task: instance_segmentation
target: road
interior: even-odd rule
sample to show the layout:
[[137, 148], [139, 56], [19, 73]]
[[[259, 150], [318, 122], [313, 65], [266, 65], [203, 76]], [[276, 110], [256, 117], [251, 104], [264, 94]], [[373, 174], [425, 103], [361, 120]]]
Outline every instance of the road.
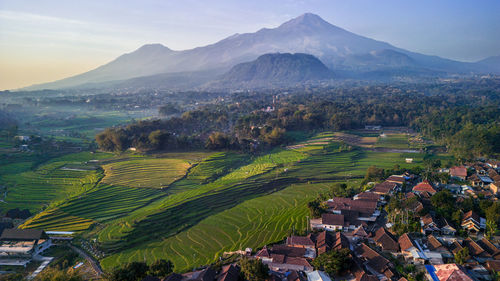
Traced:
[[94, 258], [90, 256], [84, 251], [78, 248], [73, 245], [69, 245], [70, 247], [89, 262], [93, 269], [96, 273], [98, 277], [102, 275], [103, 273], [103, 272], [99, 264]]

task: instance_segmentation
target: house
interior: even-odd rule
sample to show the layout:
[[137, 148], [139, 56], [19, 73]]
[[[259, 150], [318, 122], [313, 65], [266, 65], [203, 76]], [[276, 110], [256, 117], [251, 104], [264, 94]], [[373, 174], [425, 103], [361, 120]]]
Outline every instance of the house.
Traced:
[[337, 232], [333, 233], [328, 231], [323, 231], [313, 236], [316, 246], [317, 251], [317, 255], [320, 255], [325, 252], [333, 250], [339, 250], [344, 248], [349, 249], [349, 242], [347, 238], [341, 232]]
[[483, 175], [473, 174], [469, 179], [473, 187], [484, 187], [494, 182], [489, 176]]
[[370, 192], [375, 193], [381, 195], [389, 195], [393, 193], [396, 191], [398, 186], [397, 183], [388, 181], [387, 180], [383, 182], [375, 185], [370, 191]]
[[223, 266], [221, 271], [217, 277], [217, 281], [239, 281], [240, 269], [237, 265], [230, 264], [230, 265]]
[[376, 202], [382, 199], [382, 197], [380, 194], [373, 192], [369, 192], [369, 191], [367, 192], [362, 192], [358, 194], [353, 197], [353, 200], [361, 200], [374, 201]]
[[456, 178], [462, 180], [466, 180], [467, 176], [467, 170], [465, 166], [457, 166], [450, 168], [449, 173], [451, 178]]
[[293, 236], [287, 237], [286, 241], [286, 245], [291, 247], [306, 248], [315, 249], [315, 244], [311, 238], [311, 235], [307, 235], [309, 236]]
[[448, 258], [452, 258], [453, 256], [449, 250], [436, 238], [432, 235], [428, 235], [430, 236], [427, 236], [427, 244], [426, 242], [427, 248], [430, 251], [441, 253], [442, 257]]
[[37, 229], [19, 229], [14, 228], [10, 229], [4, 229], [0, 237], [0, 258], [7, 258], [15, 259], [19, 258], [31, 258], [41, 253], [52, 245], [49, 237], [43, 230]]
[[492, 243], [487, 239], [483, 237], [483, 238], [477, 241], [477, 244], [487, 252], [491, 255], [492, 258], [496, 260], [500, 260], [500, 249], [499, 249]]
[[331, 281], [331, 279], [328, 275], [328, 274], [322, 271], [315, 270], [317, 271], [308, 272], [307, 275], [307, 279], [310, 281]]
[[391, 280], [395, 275], [394, 267], [392, 263], [377, 252], [368, 246], [364, 242], [360, 246], [355, 249], [355, 253], [357, 257], [361, 260], [363, 264], [371, 274], [375, 275], [380, 280]]
[[336, 214], [342, 214], [342, 211], [348, 210], [349, 211], [356, 211], [358, 214], [358, 219], [366, 221], [375, 221], [380, 214], [380, 212], [377, 208], [377, 201], [369, 200], [354, 200], [349, 198], [335, 197], [326, 202], [329, 211]]
[[395, 183], [401, 185], [403, 185], [404, 184], [406, 180], [404, 176], [402, 175], [392, 175], [385, 180], [388, 182]]
[[489, 186], [490, 191], [495, 195], [500, 195], [500, 181], [496, 181], [492, 183]]
[[216, 274], [215, 270], [211, 267], [208, 267], [200, 271], [197, 271], [193, 272], [187, 276], [187, 280], [194, 281], [212, 281], [215, 279], [216, 275]]
[[456, 232], [456, 229], [451, 226], [445, 218], [438, 218], [430, 214], [428, 214], [423, 217], [421, 217], [420, 222], [422, 227], [422, 231], [425, 235], [433, 233], [440, 233], [444, 235], [449, 235], [454, 236]]
[[491, 259], [491, 255], [486, 251], [479, 245], [469, 237], [464, 240], [462, 244], [463, 247], [468, 247], [470, 256], [479, 262], [483, 262], [487, 260], [487, 259]]
[[379, 280], [376, 276], [369, 273], [364, 268], [363, 263], [360, 259], [355, 256], [352, 257], [352, 258], [354, 262], [352, 268], [351, 267], [351, 272], [354, 276], [356, 281], [377, 281]]
[[[463, 281], [474, 281], [470, 276], [468, 276], [464, 269], [455, 264], [444, 264], [440, 265], [426, 266], [426, 268], [431, 276], [435, 276], [437, 280], [442, 281], [454, 281], [458, 280]], [[429, 268], [432, 268], [430, 273]]]
[[368, 237], [368, 235], [363, 226], [360, 225], [360, 226], [353, 231], [352, 235], [355, 240], [364, 239]]
[[399, 250], [399, 245], [395, 238], [388, 230], [383, 227], [380, 227], [375, 233], [375, 235], [373, 239], [377, 246], [381, 247], [382, 251], [394, 252], [398, 252]]
[[421, 253], [418, 246], [416, 244], [409, 236], [407, 232], [399, 237], [398, 241], [401, 252], [406, 260], [412, 260], [415, 262], [419, 263], [423, 263], [423, 262], [425, 258]]
[[462, 228], [467, 230], [470, 232], [476, 233], [485, 228], [485, 223], [486, 225], [485, 219], [480, 217], [475, 212], [471, 210], [465, 214], [464, 215], [461, 225]]
[[314, 269], [305, 257], [308, 254], [307, 249], [303, 248], [291, 247], [284, 245], [274, 245], [270, 250], [266, 246], [258, 252], [255, 256], [255, 258], [260, 259], [263, 263], [268, 265], [271, 269], [276, 271], [285, 270], [291, 270], [304, 271], [308, 272]]
[[437, 192], [431, 184], [427, 181], [425, 181], [421, 182], [413, 187], [412, 191], [415, 193], [420, 194], [424, 192], [428, 192], [429, 194], [433, 195]]
[[338, 214], [324, 213], [326, 214], [322, 214], [322, 216], [319, 220], [319, 222], [314, 221], [316, 220], [311, 220], [311, 225], [313, 229], [321, 229], [325, 230], [330, 231], [342, 230], [344, 227], [344, 216], [339, 214]]

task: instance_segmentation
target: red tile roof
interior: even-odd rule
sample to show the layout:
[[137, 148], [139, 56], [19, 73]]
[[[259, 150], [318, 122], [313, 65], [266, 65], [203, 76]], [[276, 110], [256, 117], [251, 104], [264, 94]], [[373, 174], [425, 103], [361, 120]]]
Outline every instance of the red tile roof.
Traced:
[[291, 236], [287, 238], [287, 245], [294, 246], [315, 247], [315, 244], [311, 239], [309, 236]]
[[413, 241], [409, 236], [407, 233], [404, 233], [398, 240], [398, 242], [401, 249], [401, 251], [406, 251], [412, 247], [417, 248]]
[[462, 268], [458, 266], [455, 264], [443, 264], [441, 265], [434, 265], [436, 275], [440, 281], [473, 281], [473, 279], [468, 276], [462, 269]]
[[382, 227], [376, 231], [375, 235], [374, 240], [378, 246], [379, 245], [384, 251], [399, 251], [399, 245], [394, 236], [384, 228]]
[[415, 192], [428, 192], [432, 194], [436, 193], [437, 191], [431, 186], [429, 182], [425, 181], [418, 184], [414, 187], [413, 187], [412, 191]]
[[326, 213], [328, 214], [323, 214], [321, 220], [322, 220], [322, 224], [327, 225], [344, 226], [344, 216], [339, 214], [334, 214]]
[[450, 168], [450, 175], [456, 177], [463, 177], [463, 178], [467, 177], [467, 171], [466, 167], [462, 166], [456, 166], [458, 167], [454, 167]]

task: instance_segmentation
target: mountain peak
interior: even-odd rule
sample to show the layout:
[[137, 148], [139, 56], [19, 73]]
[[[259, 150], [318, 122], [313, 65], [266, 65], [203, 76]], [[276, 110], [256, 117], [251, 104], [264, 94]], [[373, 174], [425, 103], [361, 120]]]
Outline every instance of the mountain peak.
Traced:
[[154, 43], [150, 44], [145, 44], [135, 51], [137, 52], [161, 52], [172, 51], [171, 49], [159, 43]]
[[324, 26], [332, 26], [332, 25], [317, 15], [312, 13], [305, 13], [284, 23], [279, 27], [285, 27], [304, 26], [311, 26], [315, 27]]

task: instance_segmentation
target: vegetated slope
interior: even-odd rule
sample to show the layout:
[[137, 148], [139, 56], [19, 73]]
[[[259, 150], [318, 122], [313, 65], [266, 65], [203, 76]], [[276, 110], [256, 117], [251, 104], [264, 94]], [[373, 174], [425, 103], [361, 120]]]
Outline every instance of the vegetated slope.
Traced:
[[[310, 149], [298, 149], [303, 156], [300, 160], [283, 160], [269, 172], [252, 177], [253, 184], [267, 186], [265, 182], [277, 183], [282, 182], [286, 184], [285, 188], [279, 187], [271, 194], [264, 193], [263, 196], [253, 197], [231, 208], [218, 212], [217, 207], [222, 203], [218, 200], [202, 202], [207, 208], [191, 211], [195, 214], [210, 212], [209, 216], [205, 217], [193, 226], [185, 229], [164, 240], [165, 235], [159, 235], [156, 241], [141, 242], [128, 235], [124, 236], [114, 237], [118, 232], [132, 233], [137, 237], [144, 235], [151, 236], [146, 232], [147, 228], [139, 221], [132, 230], [127, 228], [105, 229], [98, 238], [104, 243], [112, 239], [118, 242], [120, 237], [132, 247], [115, 244], [117, 252], [103, 259], [101, 264], [108, 269], [122, 263], [140, 259], [145, 256], [150, 256], [154, 259], [165, 258], [171, 259], [179, 270], [187, 270], [195, 266], [213, 262], [225, 251], [233, 251], [250, 247], [255, 249], [269, 243], [280, 241], [293, 229], [302, 230], [306, 227], [307, 202], [319, 192], [326, 190], [336, 181], [346, 181], [351, 185], [357, 185], [369, 166], [375, 164], [384, 168], [391, 168], [396, 164], [407, 166], [414, 166], [419, 164], [405, 164], [404, 157], [409, 156], [396, 153], [387, 153], [367, 152], [356, 150], [342, 150], [340, 144], [332, 144]], [[277, 155], [261, 156], [258, 162], [270, 164], [277, 160]], [[187, 224], [192, 223], [193, 219], [190, 215], [180, 218]], [[153, 221], [162, 221], [158, 215], [148, 216]], [[137, 217], [132, 216], [118, 225], [127, 225], [126, 221], [131, 221]], [[245, 170], [236, 170], [234, 176], [243, 175]], [[247, 185], [240, 185], [240, 188], [245, 189]], [[229, 200], [238, 200], [230, 196]], [[296, 150], [288, 150], [287, 154]], [[414, 154], [417, 159], [419, 154]], [[286, 163], [283, 167], [281, 163]]]
[[[121, 56], [111, 62], [86, 73], [54, 82], [33, 86], [25, 89], [52, 89], [70, 87], [91, 83], [97, 83], [121, 80], [164, 73], [185, 73], [214, 70], [218, 71], [227, 70], [236, 64], [253, 60], [259, 56], [268, 53], [284, 52], [312, 54], [317, 57], [326, 65], [335, 71], [352, 71], [356, 72], [381, 71], [389, 73], [391, 68], [396, 73], [405, 73], [401, 70], [419, 73], [424, 73], [430, 69], [434, 75], [437, 71], [443, 72], [462, 73], [470, 71], [482, 71], [481, 65], [455, 61], [434, 56], [423, 55], [395, 47], [390, 44], [357, 35], [327, 22], [317, 15], [307, 13], [288, 21], [275, 28], [263, 28], [254, 33], [236, 34], [214, 44], [183, 51], [174, 51], [160, 44], [153, 44], [145, 45], [135, 51]], [[141, 86], [147, 86], [146, 82]]]
[[283, 54], [278, 53], [274, 54], [267, 54], [260, 56], [252, 62], [242, 63], [235, 66], [220, 79], [217, 84], [223, 86], [227, 86], [237, 84], [257, 85], [276, 84], [292, 84], [305, 81], [329, 79], [333, 78], [333, 72], [326, 67], [322, 62], [312, 55], [296, 53], [297, 54], [283, 53]]

